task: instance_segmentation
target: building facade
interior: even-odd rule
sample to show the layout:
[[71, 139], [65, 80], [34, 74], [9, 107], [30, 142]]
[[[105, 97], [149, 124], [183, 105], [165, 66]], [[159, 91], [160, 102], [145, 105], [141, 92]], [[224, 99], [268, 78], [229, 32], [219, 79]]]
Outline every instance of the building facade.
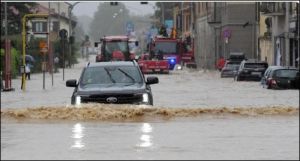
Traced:
[[260, 10], [261, 18], [266, 20], [265, 21], [266, 26], [263, 26], [263, 22], [261, 22], [260, 39], [260, 52], [268, 62], [271, 65], [294, 66], [298, 66], [299, 62], [297, 60], [299, 56], [299, 34], [299, 3], [293, 2], [264, 2], [260, 4]]
[[258, 50], [257, 51], [258, 43], [257, 39], [258, 31], [258, 23], [259, 17], [256, 13], [257, 9], [257, 4], [254, 2], [200, 2], [196, 3], [195, 10], [195, 43], [196, 48], [195, 52], [197, 64], [200, 67], [207, 69], [214, 69], [217, 61], [220, 56], [223, 56], [225, 59], [229, 57], [230, 53], [239, 52], [244, 53], [247, 58], [252, 59], [259, 59]]
[[[45, 14], [49, 14], [50, 12], [50, 41], [54, 41], [58, 39], [59, 37], [58, 32], [59, 34], [59, 30], [64, 29], [66, 29], [69, 34], [70, 22], [69, 7], [71, 4], [67, 2], [38, 2], [38, 4], [34, 10], [35, 13]], [[36, 20], [32, 20], [31, 25], [32, 31], [35, 32], [46, 32], [48, 28], [47, 23], [47, 21]], [[76, 25], [76, 21], [75, 21], [72, 16], [71, 24], [73, 29]]]

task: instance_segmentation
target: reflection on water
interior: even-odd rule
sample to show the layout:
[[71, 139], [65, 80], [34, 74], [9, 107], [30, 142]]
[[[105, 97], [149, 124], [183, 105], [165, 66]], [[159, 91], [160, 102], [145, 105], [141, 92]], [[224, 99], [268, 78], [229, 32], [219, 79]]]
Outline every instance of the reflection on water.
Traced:
[[141, 143], [137, 146], [146, 148], [148, 147], [151, 147], [153, 145], [152, 140], [153, 137], [151, 136], [152, 130], [152, 126], [148, 123], [143, 123], [142, 128], [141, 126], [141, 131], [142, 133], [140, 137], [140, 139]]
[[79, 123], [78, 123], [74, 125], [72, 129], [73, 134], [72, 135], [73, 140], [74, 138], [74, 143], [71, 147], [71, 148], [75, 148], [80, 149], [85, 147], [84, 143], [83, 142], [84, 132], [83, 134], [84, 130], [84, 127]]

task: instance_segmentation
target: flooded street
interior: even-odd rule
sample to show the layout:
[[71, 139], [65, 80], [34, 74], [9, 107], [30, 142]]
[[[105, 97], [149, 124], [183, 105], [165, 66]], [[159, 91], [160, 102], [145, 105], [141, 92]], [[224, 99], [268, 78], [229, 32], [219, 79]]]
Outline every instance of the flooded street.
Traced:
[[[20, 80], [13, 80], [14, 92], [1, 93], [1, 159], [284, 159], [299, 159], [299, 90], [271, 90], [263, 89], [258, 82], [234, 82], [232, 78], [220, 79], [219, 72], [213, 71], [195, 71], [185, 70], [173, 72], [169, 75], [158, 75], [160, 83], [151, 87], [154, 97], [154, 107], [142, 107], [123, 105], [94, 105], [78, 108], [70, 105], [70, 99], [73, 89], [65, 87], [65, 83], [62, 79], [62, 72], [55, 74], [54, 86], [51, 86], [51, 76], [47, 74], [46, 90], [42, 90], [42, 74], [32, 74], [32, 80], [27, 81], [26, 93], [19, 90]], [[66, 69], [66, 76], [65, 80], [78, 78], [85, 61], [81, 62], [71, 69]]]
[[79, 121], [55, 122], [47, 121], [19, 122], [2, 123], [1, 130], [1, 158], [4, 159], [105, 159], [284, 159], [299, 159], [299, 116], [281, 117], [282, 116], [251, 117], [206, 116], [204, 117], [180, 118], [168, 120], [159, 120], [148, 122], [93, 122]]

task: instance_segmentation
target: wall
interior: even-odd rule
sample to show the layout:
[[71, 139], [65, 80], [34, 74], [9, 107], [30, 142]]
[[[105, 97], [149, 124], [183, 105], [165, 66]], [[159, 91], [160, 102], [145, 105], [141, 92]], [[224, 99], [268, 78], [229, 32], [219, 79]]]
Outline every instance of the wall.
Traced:
[[267, 61], [269, 65], [273, 65], [274, 59], [273, 48], [272, 41], [270, 39], [262, 38], [260, 40], [260, 46], [261, 60], [263, 61]]
[[195, 43], [196, 48], [195, 59], [198, 67], [206, 69], [215, 69], [216, 58], [215, 55], [215, 42], [214, 44], [215, 38], [215, 34], [214, 29], [210, 26], [208, 24], [206, 20], [207, 20], [207, 17], [201, 17], [203, 18], [198, 18], [196, 22], [197, 34], [196, 33], [197, 39], [197, 41], [195, 41], [196, 45]]

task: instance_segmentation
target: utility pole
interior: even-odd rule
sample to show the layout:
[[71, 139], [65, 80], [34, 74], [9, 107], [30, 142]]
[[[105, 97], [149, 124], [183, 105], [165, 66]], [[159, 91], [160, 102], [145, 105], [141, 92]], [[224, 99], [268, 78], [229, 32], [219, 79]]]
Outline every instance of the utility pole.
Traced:
[[180, 19], [181, 23], [181, 38], [183, 34], [183, 2], [181, 2], [181, 21]]
[[50, 17], [51, 11], [50, 13], [51, 7], [50, 7], [51, 5], [49, 1], [48, 3], [48, 16], [49, 14], [48, 21], [48, 33], [47, 37], [48, 45], [48, 51], [49, 55], [51, 51], [52, 52], [51, 55], [51, 60], [50, 58], [51, 64], [51, 70], [50, 68], [51, 75], [52, 87], [54, 84], [53, 70], [54, 60], [53, 55], [53, 51], [51, 50], [50, 41], [50, 28], [51, 24], [50, 26], [51, 20], [50, 22]]
[[[206, 63], [207, 59], [206, 61], [207, 48], [207, 44], [206, 41], [207, 43], [206, 36], [206, 26], [204, 26], [204, 72], [206, 72], [207, 66], [207, 61]], [[208, 16], [208, 3], [206, 2], [205, 1], [206, 13]], [[208, 19], [207, 20], [208, 22]]]
[[[69, 21], [69, 37], [73, 37], [74, 36], [72, 30], [72, 11], [76, 4], [77, 6], [77, 4], [81, 2], [75, 2], [75, 3], [71, 5], [68, 7]], [[69, 58], [68, 62], [70, 66], [71, 64], [70, 60], [71, 62], [72, 45], [70, 41], [72, 39], [69, 39]]]
[[[5, 21], [5, 53], [5, 68], [4, 72], [5, 78], [5, 88], [4, 86], [3, 91], [10, 91], [15, 89], [11, 88], [11, 54], [10, 50], [11, 48], [11, 44], [9, 40], [8, 39], [8, 28], [7, 11], [7, 3], [6, 1], [4, 5], [5, 11], [4, 15]], [[3, 87], [2, 76], [2, 72], [1, 75], [1, 88]]]
[[161, 2], [162, 16], [162, 23], [164, 26], [165, 16], [165, 12], [164, 9], [165, 11], [164, 6], [164, 2]]

